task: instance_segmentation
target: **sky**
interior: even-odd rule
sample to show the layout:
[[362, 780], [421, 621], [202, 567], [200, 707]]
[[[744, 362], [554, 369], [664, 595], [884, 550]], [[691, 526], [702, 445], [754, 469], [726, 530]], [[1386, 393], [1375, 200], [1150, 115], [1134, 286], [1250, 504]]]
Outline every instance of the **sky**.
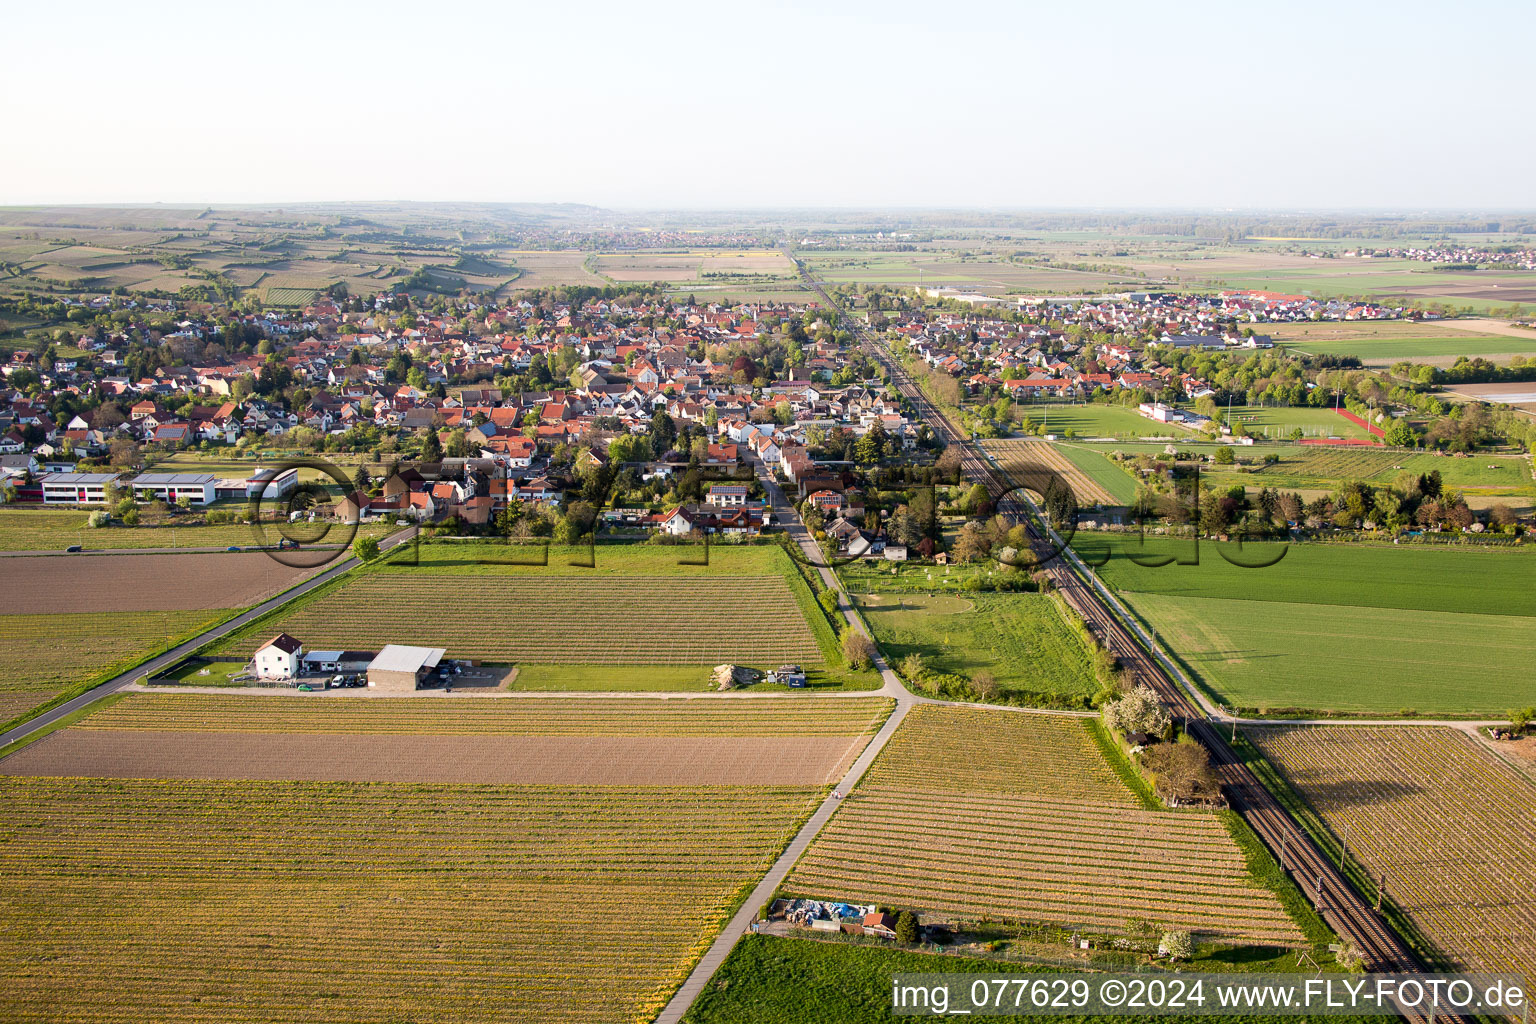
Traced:
[[18, 5], [6, 15], [8, 43], [0, 71], [0, 204], [386, 200], [585, 203], [617, 208], [923, 207], [1263, 209], [1536, 209], [1536, 131], [1532, 127], [1529, 43], [1536, 25], [1532, 0], [1275, 3], [1018, 2], [716, 3], [326, 2], [241, 4], [118, 1]]

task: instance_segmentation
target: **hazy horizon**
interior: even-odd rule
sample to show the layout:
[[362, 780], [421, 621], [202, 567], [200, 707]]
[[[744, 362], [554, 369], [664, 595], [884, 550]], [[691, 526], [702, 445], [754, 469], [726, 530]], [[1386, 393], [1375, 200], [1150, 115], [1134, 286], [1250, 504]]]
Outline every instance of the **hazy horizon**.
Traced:
[[428, 16], [404, 4], [325, 6], [275, 2], [259, 13], [154, 0], [130, 7], [92, 1], [69, 9], [19, 8], [9, 19], [15, 46], [0, 74], [0, 109], [15, 153], [0, 168], [0, 205], [270, 205], [337, 202], [578, 203], [616, 210], [950, 209], [1231, 211], [1420, 211], [1532, 209], [1536, 137], [1509, 122], [1510, 103], [1528, 88], [1514, 49], [1536, 26], [1536, 5], [1505, 0], [1472, 8], [1430, 3], [1298, 4], [1285, 11], [1201, 2], [1168, 13], [1116, 0], [1086, 10], [983, 2], [952, 18], [914, 3], [785, 4], [764, 12], [690, 3], [647, 7], [599, 2], [576, 21], [551, 4], [438, 4]]

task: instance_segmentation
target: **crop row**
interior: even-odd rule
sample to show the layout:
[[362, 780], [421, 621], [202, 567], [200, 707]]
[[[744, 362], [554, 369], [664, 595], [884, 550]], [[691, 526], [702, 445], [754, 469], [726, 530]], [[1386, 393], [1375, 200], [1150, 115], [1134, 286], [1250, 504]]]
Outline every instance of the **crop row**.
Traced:
[[1043, 493], [1051, 484], [1054, 477], [1062, 479], [1072, 491], [1079, 504], [1118, 504], [1117, 499], [1101, 484], [1063, 455], [1049, 441], [1008, 441], [989, 446], [997, 454], [999, 462], [1014, 484]]
[[1249, 730], [1251, 739], [1325, 822], [1337, 841], [1347, 839], [1349, 853], [1375, 880], [1386, 875], [1388, 895], [1444, 953], [1470, 969], [1536, 974], [1536, 903], [1529, 895], [1536, 881], [1536, 787], [1479, 748], [1475, 740], [1455, 730], [1414, 727], [1268, 727]]
[[[868, 784], [950, 792], [984, 792], [1042, 796], [1061, 801], [1080, 800], [1096, 804], [1136, 803], [1109, 767], [1083, 723], [1076, 718], [925, 705], [914, 708], [871, 769]], [[935, 758], [944, 758], [943, 772], [935, 772]]]
[[288, 631], [312, 647], [369, 648], [392, 642], [444, 646], [454, 656], [500, 661], [590, 663], [710, 664], [725, 661], [764, 663], [778, 661], [821, 662], [823, 653], [783, 577], [472, 577], [403, 573], [374, 573], [362, 576], [278, 618], [242, 632], [223, 646], [228, 651], [246, 656], [276, 630]]
[[[941, 795], [863, 787], [844, 806], [795, 869], [789, 887], [817, 895], [853, 899], [890, 899], [944, 914], [1047, 922], [1118, 932], [1132, 919], [1143, 919], [1236, 939], [1299, 942], [1302, 936], [1270, 893], [1249, 881], [1244, 860], [1220, 822], [1211, 814], [1150, 812], [1111, 806], [1058, 805], [999, 797], [973, 802], [945, 800]], [[1116, 834], [1122, 822], [1128, 835]]]
[[492, 1017], [541, 1021], [650, 1019], [715, 933], [737, 894], [754, 881], [817, 797], [812, 790], [723, 787], [696, 789], [611, 789], [0, 779], [0, 802], [8, 809], [0, 849], [0, 903], [6, 907], [7, 928], [0, 932], [0, 976], [9, 1020], [26, 1021], [455, 1021]]
[[98, 710], [75, 728], [260, 732], [277, 733], [420, 734], [469, 734], [689, 736], [728, 735], [757, 736], [863, 735], [874, 732], [893, 706], [889, 699], [795, 696], [708, 699], [509, 697], [472, 700], [430, 700], [378, 697], [228, 696], [197, 694], [136, 694]]

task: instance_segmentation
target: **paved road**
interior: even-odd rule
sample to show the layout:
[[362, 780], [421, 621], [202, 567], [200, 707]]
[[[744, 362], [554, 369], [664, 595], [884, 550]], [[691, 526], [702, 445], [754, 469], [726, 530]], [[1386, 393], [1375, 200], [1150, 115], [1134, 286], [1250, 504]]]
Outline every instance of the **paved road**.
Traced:
[[[840, 801], [835, 794], [823, 802], [800, 829], [713, 943], [656, 1019], [656, 1024], [678, 1024], [738, 941], [747, 931], [761, 906], [777, 891], [800, 856], [805, 852], [838, 808]], [[811, 564], [817, 567], [824, 584], [838, 594], [838, 609], [850, 626], [867, 636], [868, 631], [853, 609], [834, 574], [826, 567], [818, 545], [767, 469], [759, 462], [755, 469], [767, 492], [770, 508]], [[885, 684], [877, 693], [897, 700], [892, 713], [838, 785], [834, 793], [849, 794], [915, 704], [929, 702], [909, 692], [877, 651], [873, 662]]]
[[[304, 595], [358, 564], [356, 557], [348, 556], [300, 584], [196, 636], [148, 662], [117, 676], [26, 722], [0, 734], [0, 749], [54, 723], [70, 714], [122, 689], [137, 679], [169, 667], [211, 640], [224, 636], [257, 618]], [[410, 538], [414, 530], [406, 528], [381, 542], [381, 550], [386, 550]]]

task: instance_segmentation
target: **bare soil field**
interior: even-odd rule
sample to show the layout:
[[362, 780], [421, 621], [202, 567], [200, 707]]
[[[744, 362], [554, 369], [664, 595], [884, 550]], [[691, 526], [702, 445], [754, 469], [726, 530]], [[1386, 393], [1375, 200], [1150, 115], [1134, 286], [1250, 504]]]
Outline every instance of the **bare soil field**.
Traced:
[[1494, 383], [1447, 385], [1445, 390], [1455, 395], [1474, 400], [1506, 404], [1531, 411], [1536, 411], [1536, 382], [1511, 382], [1507, 383]]
[[0, 762], [0, 774], [30, 776], [458, 784], [575, 785], [720, 785], [825, 786], [841, 779], [869, 736], [675, 736], [363, 735], [91, 730], [65, 729], [39, 741]]
[[1485, 335], [1497, 335], [1536, 342], [1536, 329], [1515, 326], [1503, 320], [1484, 318], [1445, 320], [1436, 322], [1435, 326], [1450, 328], [1460, 331], [1467, 331]]
[[285, 566], [262, 552], [189, 554], [145, 554], [15, 557], [3, 563], [9, 577], [0, 599], [0, 614], [55, 614], [153, 610], [177, 611], [240, 607], [253, 604], [293, 586], [315, 570]]

